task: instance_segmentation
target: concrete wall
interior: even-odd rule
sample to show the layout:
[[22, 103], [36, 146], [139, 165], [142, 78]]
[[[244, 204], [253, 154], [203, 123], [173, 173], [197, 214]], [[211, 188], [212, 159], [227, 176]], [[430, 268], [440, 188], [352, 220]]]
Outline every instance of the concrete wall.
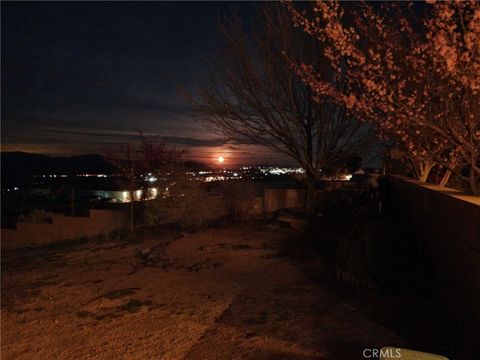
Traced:
[[[295, 208], [304, 208], [305, 193], [305, 189], [264, 189], [263, 204], [261, 202], [262, 198], [257, 198], [256, 208], [261, 208], [263, 212], [268, 213], [274, 212], [282, 209]], [[328, 205], [331, 199], [332, 189], [327, 190], [321, 189], [317, 189], [315, 192], [315, 203], [318, 210], [323, 211]], [[341, 182], [340, 185], [335, 185], [335, 189], [345, 187], [346, 182]]]
[[128, 224], [128, 214], [122, 211], [91, 209], [88, 217], [52, 216], [52, 223], [17, 223], [17, 229], [1, 229], [1, 243], [2, 248], [43, 245], [63, 240], [76, 239], [84, 237], [91, 237], [106, 233], [123, 228]]
[[[52, 216], [52, 223], [25, 223], [17, 222], [17, 230], [7, 229], [1, 229], [2, 248], [43, 245], [59, 241], [95, 236], [123, 228], [128, 224], [128, 214], [122, 211], [91, 209], [88, 217]], [[305, 190], [301, 189], [264, 189], [263, 195], [250, 200], [235, 204], [236, 214], [245, 216], [263, 213], [269, 213], [288, 208], [302, 207], [304, 203]], [[219, 198], [214, 201], [218, 203], [219, 212], [214, 212], [215, 216], [226, 215], [228, 211], [225, 207], [224, 200]], [[319, 194], [325, 192], [320, 190], [317, 193], [317, 199]]]
[[398, 177], [389, 177], [387, 184], [387, 198], [389, 208], [409, 218], [413, 226], [419, 241], [423, 243], [424, 248], [434, 270], [436, 283], [444, 304], [448, 306], [451, 313], [469, 329], [480, 328], [480, 197], [469, 196], [454, 189], [443, 188], [436, 186], [422, 184], [416, 181]]
[[282, 209], [300, 207], [304, 205], [305, 190], [301, 189], [264, 189], [263, 212], [267, 213], [276, 211]]

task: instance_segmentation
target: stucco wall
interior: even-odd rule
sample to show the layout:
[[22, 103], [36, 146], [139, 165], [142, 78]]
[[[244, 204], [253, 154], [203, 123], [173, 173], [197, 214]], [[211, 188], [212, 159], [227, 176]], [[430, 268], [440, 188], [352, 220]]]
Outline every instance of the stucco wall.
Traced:
[[415, 181], [399, 177], [389, 177], [387, 183], [387, 198], [389, 208], [410, 219], [418, 239], [422, 242], [427, 255], [431, 262], [435, 275], [435, 282], [440, 292], [444, 304], [448, 306], [451, 312], [470, 329], [480, 328], [480, 198], [466, 195], [454, 189], [448, 189], [419, 183]]
[[[128, 222], [128, 214], [121, 211], [91, 209], [89, 217], [53, 216], [52, 223], [17, 223], [17, 230], [1, 229], [2, 248], [42, 245], [64, 240], [95, 236], [125, 227]], [[262, 196], [246, 201], [235, 204], [236, 212], [247, 216], [262, 213], [271, 213], [282, 209], [300, 207], [304, 205], [305, 190], [301, 189], [265, 189]], [[226, 215], [228, 211], [225, 207], [224, 200], [219, 198], [212, 202], [218, 202], [219, 213], [215, 212], [216, 216]], [[320, 198], [319, 194], [326, 192], [318, 189], [316, 196]]]
[[26, 246], [44, 245], [58, 241], [95, 236], [123, 228], [128, 222], [128, 215], [122, 211], [91, 209], [88, 217], [52, 216], [52, 223], [17, 223], [17, 230], [1, 229], [1, 235], [2, 248], [6, 248]]
[[265, 189], [264, 193], [263, 212], [267, 213], [276, 211], [281, 209], [298, 207], [302, 207], [304, 203], [304, 196], [305, 190], [299, 189]]
[[[264, 192], [263, 203], [256, 206], [261, 207], [265, 213], [271, 213], [282, 209], [295, 208], [302, 208], [305, 203], [305, 189], [265, 189]], [[330, 204], [332, 191], [330, 190], [317, 189], [315, 192], [315, 203], [318, 210], [322, 211]], [[343, 182], [335, 187], [337, 188], [345, 187], [346, 182]]]

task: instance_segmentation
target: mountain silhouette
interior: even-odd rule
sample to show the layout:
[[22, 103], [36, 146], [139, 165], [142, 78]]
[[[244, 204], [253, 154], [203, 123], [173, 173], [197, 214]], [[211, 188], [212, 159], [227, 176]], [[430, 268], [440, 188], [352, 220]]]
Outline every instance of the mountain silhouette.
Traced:
[[[118, 169], [104, 156], [96, 154], [91, 154], [66, 157], [52, 157], [40, 154], [21, 152], [1, 152], [2, 187], [19, 185], [30, 181], [33, 176], [56, 174], [57, 175], [96, 174], [112, 174], [119, 173]], [[191, 161], [187, 161], [183, 164], [190, 171], [211, 170], [211, 168], [202, 163]]]

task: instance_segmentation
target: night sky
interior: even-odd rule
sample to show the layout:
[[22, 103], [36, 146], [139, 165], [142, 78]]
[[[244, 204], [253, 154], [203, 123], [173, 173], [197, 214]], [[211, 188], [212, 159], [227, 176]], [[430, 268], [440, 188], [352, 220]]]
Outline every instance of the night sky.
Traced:
[[213, 48], [221, 44], [217, 31], [217, 19], [237, 9], [246, 19], [254, 13], [254, 3], [185, 2], [109, 3], [68, 2], [64, 3], [6, 3], [2, 2], [2, 151], [22, 151], [53, 155], [66, 155], [108, 152], [117, 148], [118, 144], [137, 141], [139, 130], [147, 134], [158, 134], [167, 141], [191, 148], [187, 158], [212, 163], [217, 156], [224, 156], [227, 164], [234, 165], [254, 163], [289, 163], [288, 159], [275, 155], [267, 148], [229, 144], [196, 121], [189, 109], [188, 103], [178, 91], [179, 86], [191, 89], [202, 74], [203, 63]]

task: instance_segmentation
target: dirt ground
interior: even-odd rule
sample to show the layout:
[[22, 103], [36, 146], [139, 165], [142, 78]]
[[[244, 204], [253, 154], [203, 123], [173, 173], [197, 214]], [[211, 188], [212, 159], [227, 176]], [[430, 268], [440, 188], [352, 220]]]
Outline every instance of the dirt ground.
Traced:
[[312, 280], [290, 259], [279, 252], [279, 244], [287, 237], [295, 236], [294, 230], [277, 227], [256, 229], [247, 225], [236, 225], [222, 229], [187, 235], [175, 240], [166, 236], [144, 236], [136, 243], [92, 242], [65, 249], [38, 249], [4, 252], [2, 256], [2, 359], [302, 359], [361, 359], [364, 347], [405, 346], [406, 342], [390, 328], [372, 318], [356, 305], [341, 298], [317, 281]]

